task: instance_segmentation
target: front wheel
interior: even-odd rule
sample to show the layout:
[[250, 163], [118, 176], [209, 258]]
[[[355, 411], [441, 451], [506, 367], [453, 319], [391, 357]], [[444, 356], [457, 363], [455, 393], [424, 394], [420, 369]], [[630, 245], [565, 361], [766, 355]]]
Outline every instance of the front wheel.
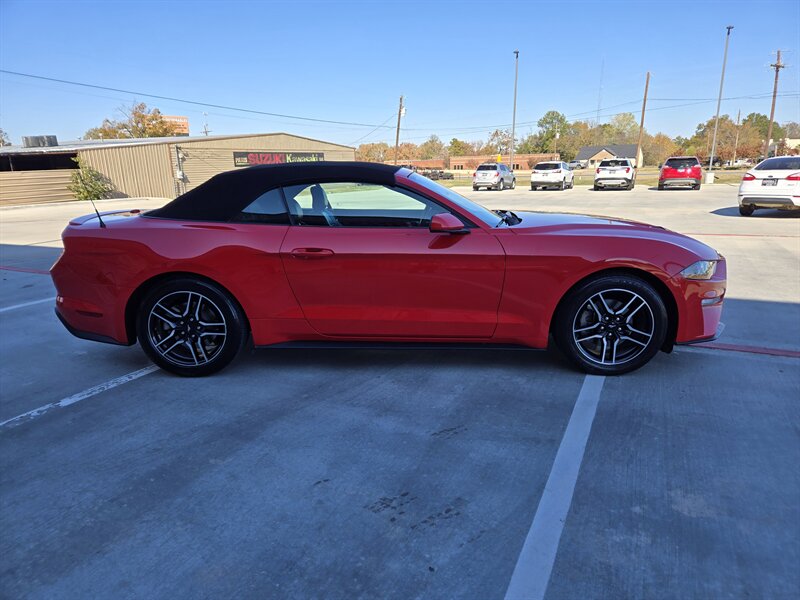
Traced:
[[752, 205], [740, 205], [739, 208], [739, 214], [742, 216], [750, 216], [754, 213], [755, 207]]
[[217, 372], [229, 364], [242, 349], [247, 339], [248, 328], [246, 318], [236, 303], [224, 290], [209, 282], [190, 278], [181, 278], [168, 281], [157, 286], [148, 293], [140, 305], [137, 317], [137, 335], [144, 351], [154, 363], [163, 369], [182, 376], [203, 376]]
[[515, 189], [516, 185], [516, 179], [514, 178], [513, 177], [512, 182], [510, 188], [511, 190]]
[[622, 275], [605, 275], [585, 282], [572, 292], [564, 301], [555, 317], [553, 332], [557, 346], [571, 362], [587, 373], [602, 375], [618, 375], [638, 369], [652, 359], [662, 346], [666, 336], [668, 321], [667, 313], [663, 300], [650, 284], [634, 276]]

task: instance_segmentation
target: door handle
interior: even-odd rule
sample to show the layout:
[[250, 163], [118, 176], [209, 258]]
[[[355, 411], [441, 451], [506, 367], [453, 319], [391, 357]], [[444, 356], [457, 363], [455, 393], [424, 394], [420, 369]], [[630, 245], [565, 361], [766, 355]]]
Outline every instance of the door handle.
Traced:
[[291, 251], [291, 256], [298, 259], [310, 260], [330, 257], [334, 255], [333, 250], [322, 248], [297, 248]]

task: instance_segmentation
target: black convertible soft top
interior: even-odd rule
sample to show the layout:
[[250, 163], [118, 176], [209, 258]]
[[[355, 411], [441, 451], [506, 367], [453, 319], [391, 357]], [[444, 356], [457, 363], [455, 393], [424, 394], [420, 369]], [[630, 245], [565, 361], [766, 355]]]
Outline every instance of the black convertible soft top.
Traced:
[[349, 182], [381, 184], [390, 186], [395, 184], [395, 174], [401, 167], [375, 163], [320, 161], [311, 162], [253, 166], [218, 174], [196, 188], [187, 192], [160, 208], [147, 212], [145, 216], [181, 220], [228, 221], [237, 215], [261, 194], [276, 187], [315, 182]]

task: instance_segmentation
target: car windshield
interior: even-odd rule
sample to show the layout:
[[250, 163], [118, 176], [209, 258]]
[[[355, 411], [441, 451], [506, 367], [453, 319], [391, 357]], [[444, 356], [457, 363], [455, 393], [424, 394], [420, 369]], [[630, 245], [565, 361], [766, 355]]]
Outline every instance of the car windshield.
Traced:
[[410, 180], [443, 197], [457, 206], [463, 209], [471, 215], [479, 219], [489, 226], [494, 227], [498, 226], [503, 220], [495, 213], [455, 192], [451, 189], [436, 183], [430, 179], [415, 173], [413, 173], [408, 176]]
[[560, 168], [560, 164], [558, 163], [540, 163], [535, 166], [534, 170], [554, 170]]
[[778, 157], [770, 158], [765, 160], [755, 167], [755, 170], [800, 170], [800, 156], [786, 156], [782, 157]]
[[498, 170], [498, 168], [496, 164], [489, 164], [487, 165], [482, 165], [478, 166], [477, 170], [480, 171], [494, 171]]
[[619, 159], [617, 160], [604, 160], [600, 163], [599, 167], [625, 167], [629, 166], [627, 159]]
[[688, 168], [700, 165], [699, 162], [696, 158], [669, 158], [664, 164], [665, 168], [666, 167], [677, 169]]

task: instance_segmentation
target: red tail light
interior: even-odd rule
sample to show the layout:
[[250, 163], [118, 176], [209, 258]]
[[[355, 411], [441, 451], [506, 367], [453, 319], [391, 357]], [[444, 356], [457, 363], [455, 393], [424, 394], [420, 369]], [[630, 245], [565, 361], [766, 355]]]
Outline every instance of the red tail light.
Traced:
[[630, 168], [628, 166], [625, 171], [626, 173], [626, 174], [630, 172]]
[[786, 177], [787, 180], [792, 181], [800, 181], [800, 172], [798, 172], [790, 175]]
[[599, 174], [600, 172], [600, 168], [597, 168], [596, 170], [596, 174]]
[[474, 178], [477, 174], [477, 172], [473, 172], [473, 176]]
[[743, 176], [742, 181], [752, 181], [756, 179], [756, 178], [753, 174], [749, 173], [747, 173]]

